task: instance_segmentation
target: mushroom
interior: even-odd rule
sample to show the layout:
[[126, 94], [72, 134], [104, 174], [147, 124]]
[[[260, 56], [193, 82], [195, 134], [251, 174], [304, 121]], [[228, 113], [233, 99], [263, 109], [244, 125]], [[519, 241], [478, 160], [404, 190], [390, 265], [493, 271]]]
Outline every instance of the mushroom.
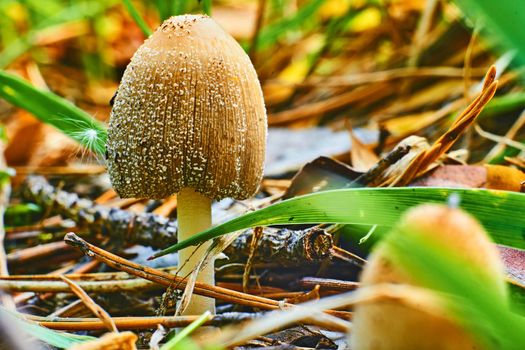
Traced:
[[[354, 311], [352, 331], [350, 335], [351, 348], [355, 350], [409, 349], [462, 350], [482, 349], [482, 345], [457, 323], [444, 306], [436, 305], [437, 315], [404, 303], [400, 300], [386, 297], [374, 301], [358, 304]], [[481, 277], [485, 284], [493, 286], [503, 298], [506, 298], [506, 290], [503, 265], [496, 247], [490, 240], [481, 225], [470, 216], [458, 209], [454, 209], [443, 205], [425, 204], [412, 209], [405, 214], [401, 222], [402, 231], [431, 238], [454, 253], [470, 266], [484, 273]], [[362, 286], [377, 286], [383, 283], [405, 284], [420, 287], [426, 287], [423, 283], [417, 280], [402, 266], [394, 262], [385, 246], [380, 243], [376, 250], [372, 253], [368, 262], [361, 275]]]
[[[124, 198], [128, 197], [158, 199], [177, 194], [178, 240], [182, 241], [211, 226], [211, 201], [229, 197], [245, 200], [257, 191], [262, 177], [267, 129], [266, 114], [262, 92], [255, 70], [249, 58], [237, 42], [209, 17], [201, 15], [184, 15], [168, 18], [135, 53], [125, 71], [111, 110], [107, 146], [107, 164], [112, 184], [117, 193]], [[210, 244], [205, 244], [197, 248], [187, 248], [179, 252], [180, 275], [187, 276], [202, 258]], [[194, 295], [184, 314], [200, 314], [208, 310], [214, 312], [214, 299]], [[199, 274], [197, 280], [209, 284], [214, 284], [213, 266], [205, 266]]]

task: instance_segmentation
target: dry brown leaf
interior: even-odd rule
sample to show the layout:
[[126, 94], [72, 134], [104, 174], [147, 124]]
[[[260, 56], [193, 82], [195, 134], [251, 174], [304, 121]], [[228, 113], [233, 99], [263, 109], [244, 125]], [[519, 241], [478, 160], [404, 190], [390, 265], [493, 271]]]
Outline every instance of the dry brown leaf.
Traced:
[[297, 107], [268, 115], [268, 122], [270, 126], [285, 124], [308, 118], [312, 118], [319, 117], [325, 114], [337, 111], [347, 107], [353, 103], [357, 103], [364, 100], [379, 99], [392, 93], [384, 82], [370, 86], [361, 86], [347, 92], [321, 100], [301, 105]]
[[427, 88], [421, 89], [415, 93], [405, 98], [401, 99], [394, 104], [389, 105], [382, 110], [379, 110], [376, 114], [379, 118], [377, 119], [382, 119], [381, 116], [390, 116], [402, 114], [430, 105], [435, 105], [454, 96], [460, 95], [464, 88], [454, 80], [448, 80], [450, 81], [445, 81], [432, 85]]
[[135, 344], [138, 338], [134, 333], [130, 332], [123, 332], [121, 333], [108, 333], [104, 335], [100, 338], [95, 340], [79, 344], [74, 346], [69, 349], [71, 350], [133, 350], [137, 349]]
[[358, 178], [361, 174], [349, 166], [343, 163], [328, 157], [319, 157], [305, 164], [297, 174], [293, 178], [282, 199], [287, 199], [306, 194], [323, 190], [327, 190], [340, 188], [344, 188], [350, 183]]
[[358, 139], [353, 132], [350, 132], [352, 142], [352, 146], [350, 154], [351, 156], [351, 161], [353, 169], [359, 172], [366, 172], [375, 165], [376, 165], [379, 160], [378, 156]]
[[410, 147], [409, 152], [398, 161], [387, 168], [380, 177], [369, 184], [370, 185], [374, 185], [379, 187], [390, 186], [394, 184], [404, 177], [407, 177], [407, 172], [411, 164], [413, 164], [419, 158], [421, 158], [430, 147], [426, 139], [418, 136], [409, 136], [397, 144], [396, 148], [406, 146]]
[[514, 191], [518, 192], [522, 191], [523, 187], [523, 183], [525, 183], [525, 173], [517, 169], [505, 166], [497, 165], [484, 165], [487, 170], [487, 183], [486, 188], [502, 190]]
[[478, 188], [485, 187], [487, 180], [487, 171], [485, 167], [481, 166], [455, 165], [444, 165], [439, 167], [430, 173], [418, 179], [410, 184], [412, 186], [437, 187], [457, 187]]
[[517, 169], [505, 166], [495, 165], [473, 166], [475, 165], [444, 165], [439, 167], [430, 173], [418, 179], [409, 185], [413, 186], [438, 187], [453, 187], [484, 188], [520, 192], [522, 184], [525, 180], [525, 174]]
[[9, 142], [5, 150], [5, 158], [9, 166], [20, 165], [26, 165], [30, 160], [32, 153], [43, 138], [42, 125], [40, 122], [27, 112], [20, 110], [18, 110], [6, 124], [6, 131]]
[[435, 111], [426, 111], [421, 113], [411, 114], [405, 115], [390, 119], [382, 121], [381, 124], [393, 137], [401, 137], [413, 134], [436, 122]]
[[35, 148], [32, 149], [30, 155], [27, 165], [36, 167], [51, 166], [59, 166], [66, 165], [77, 156], [82, 157], [86, 151], [77, 143], [69, 137], [60, 132], [51, 126], [42, 124], [41, 129], [44, 136]]

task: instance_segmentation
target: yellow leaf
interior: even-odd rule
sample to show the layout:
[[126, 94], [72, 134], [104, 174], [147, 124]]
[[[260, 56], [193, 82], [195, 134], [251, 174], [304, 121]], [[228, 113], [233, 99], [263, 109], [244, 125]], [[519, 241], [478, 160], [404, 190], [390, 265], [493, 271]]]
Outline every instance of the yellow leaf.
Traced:
[[11, 19], [12, 20], [17, 23], [23, 23], [27, 21], [27, 17], [28, 15], [27, 11], [24, 5], [20, 4], [20, 3], [15, 2], [6, 6], [5, 9], [4, 15]]
[[382, 16], [380, 11], [376, 8], [367, 8], [355, 16], [351, 23], [351, 29], [358, 32], [360, 31], [364, 31], [372, 29], [376, 27], [380, 24], [382, 20]]
[[321, 18], [328, 18], [339, 17], [345, 14], [348, 10], [350, 8], [351, 2], [350, 0], [326, 0], [321, 7], [319, 11]]

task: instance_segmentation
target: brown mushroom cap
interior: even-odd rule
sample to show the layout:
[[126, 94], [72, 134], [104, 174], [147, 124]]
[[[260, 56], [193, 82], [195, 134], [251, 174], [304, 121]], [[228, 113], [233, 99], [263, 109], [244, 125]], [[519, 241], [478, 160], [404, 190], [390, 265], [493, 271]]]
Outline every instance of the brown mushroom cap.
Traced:
[[113, 186], [121, 197], [154, 198], [163, 198], [175, 193], [186, 187], [193, 188], [211, 198], [233, 197], [240, 200], [251, 196], [257, 191], [262, 176], [266, 138], [266, 115], [262, 92], [254, 67], [240, 45], [215, 22], [210, 17], [199, 15], [175, 16], [165, 21], [135, 53], [122, 78], [110, 117], [107, 150], [108, 169]]

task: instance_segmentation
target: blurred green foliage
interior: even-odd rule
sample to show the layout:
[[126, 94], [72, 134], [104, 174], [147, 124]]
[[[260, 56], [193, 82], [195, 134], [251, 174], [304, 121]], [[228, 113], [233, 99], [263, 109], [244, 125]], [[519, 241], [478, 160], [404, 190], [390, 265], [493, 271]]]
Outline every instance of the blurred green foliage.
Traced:
[[38, 219], [42, 214], [41, 208], [37, 205], [32, 203], [23, 203], [21, 204], [16, 204], [8, 206], [4, 214], [5, 223], [9, 226], [23, 226], [28, 225]]
[[39, 34], [54, 27], [82, 20], [87, 20], [93, 28], [108, 8], [114, 5], [117, 0], [100, 1], [96, 0], [50, 0], [46, 1], [26, 0], [3, 0], [0, 4], [0, 10], [4, 15], [0, 17], [0, 68], [5, 68], [16, 59], [29, 50], [36, 56], [42, 53], [35, 44]]
[[14, 328], [12, 329], [20, 329], [21, 332], [35, 338], [40, 340], [57, 348], [65, 349], [81, 343], [96, 339], [96, 338], [90, 336], [80, 335], [52, 330], [39, 325], [37, 323], [25, 320], [22, 315], [15, 311], [8, 310], [4, 306], [0, 306], [0, 315], [4, 320], [6, 322], [10, 322]]
[[[110, 0], [106, 1], [96, 0], [1, 0], [0, 10], [4, 15], [0, 17], [0, 68], [8, 67], [26, 54], [39, 65], [45, 66], [55, 64], [57, 68], [64, 67], [80, 68], [89, 81], [117, 81], [132, 52], [125, 53], [118, 63], [114, 56], [124, 47], [134, 47], [125, 43], [129, 38], [119, 38], [115, 27], [126, 26], [133, 20], [146, 37], [158, 23], [169, 16], [185, 13], [211, 13], [213, 5], [232, 4], [225, 1], [199, 0]], [[388, 2], [373, 0], [355, 2], [326, 0], [268, 0], [263, 11], [263, 22], [256, 40], [244, 39], [241, 43], [252, 57], [270, 57], [282, 47], [291, 46], [302, 38], [315, 39], [313, 44], [309, 44], [303, 62], [291, 62], [287, 68], [296, 76], [291, 82], [298, 83], [316, 73], [331, 72], [322, 64], [325, 57], [337, 57], [348, 44], [347, 34], [361, 26], [364, 20], [372, 23], [383, 20], [388, 17], [385, 13]], [[487, 26], [487, 33], [494, 33], [507, 48], [513, 47], [525, 58], [524, 33], [518, 28], [525, 16], [524, 11], [517, 11], [515, 1], [504, 0], [496, 5], [491, 1], [456, 0], [466, 16]], [[58, 62], [54, 62], [45, 46], [40, 44], [43, 37], [61, 29], [67, 36], [70, 26], [80, 23], [87, 32], [75, 38], [74, 43], [68, 43]], [[499, 97], [490, 104], [482, 117], [495, 116], [514, 111], [523, 105], [522, 92]], [[76, 130], [72, 133], [67, 127], [63, 131], [79, 140], [90, 134], [92, 127], [85, 125], [86, 130]], [[24, 95], [27, 90], [18, 92], [18, 102], [30, 101], [30, 95]], [[501, 162], [504, 155], [514, 155], [517, 151], [511, 150], [498, 157], [494, 162]], [[105, 148], [98, 144], [95, 151], [102, 154]], [[100, 144], [104, 141], [103, 129], [97, 128], [101, 133]], [[379, 18], [369, 15], [372, 9]], [[17, 105], [34, 112], [34, 108]], [[142, 41], [139, 32], [137, 45]], [[253, 6], [260, 2], [252, 0]], [[283, 78], [279, 75], [270, 78]], [[16, 103], [5, 96], [11, 103]], [[128, 21], [122, 23], [123, 17]], [[60, 129], [62, 125], [54, 125]]]
[[387, 236], [384, 242], [395, 262], [409, 271], [415, 280], [419, 281], [429, 288], [444, 293], [448, 306], [460, 323], [486, 345], [488, 349], [501, 349], [509, 350], [522, 348], [525, 341], [525, 318], [513, 312], [509, 306], [508, 300], [498, 292], [497, 288], [484, 282], [483, 276], [487, 272], [477, 270], [474, 266], [470, 266], [452, 252], [425, 235], [419, 235], [407, 229], [398, 227]]
[[507, 50], [516, 50], [521, 65], [525, 64], [525, 31], [522, 29], [525, 22], [525, 9], [523, 1], [519, 0], [454, 0], [461, 8], [466, 17], [470, 19], [472, 23], [481, 25], [486, 35], [494, 46]]

